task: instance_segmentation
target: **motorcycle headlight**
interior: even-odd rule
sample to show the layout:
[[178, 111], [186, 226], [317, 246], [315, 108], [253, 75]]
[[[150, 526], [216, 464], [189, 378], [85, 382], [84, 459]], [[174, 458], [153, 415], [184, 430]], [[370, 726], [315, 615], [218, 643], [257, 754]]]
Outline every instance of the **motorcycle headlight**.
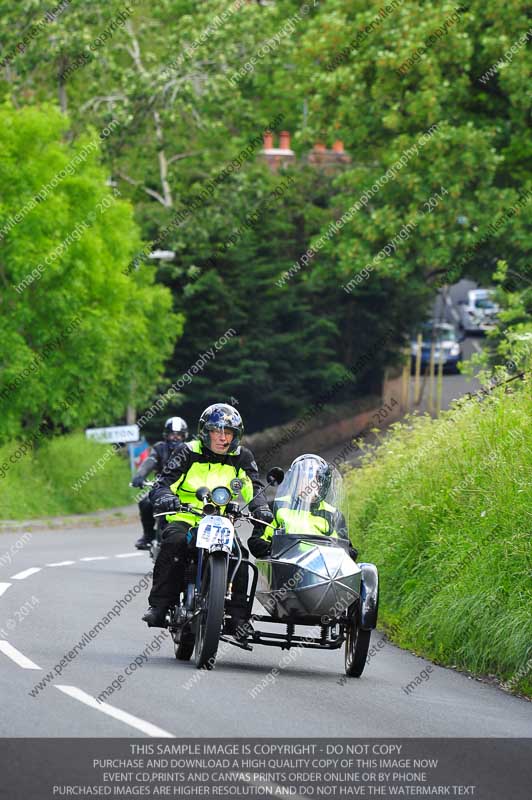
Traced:
[[219, 506], [222, 506], [227, 504], [231, 498], [231, 494], [229, 490], [224, 486], [220, 486], [211, 491], [211, 496], [214, 503]]

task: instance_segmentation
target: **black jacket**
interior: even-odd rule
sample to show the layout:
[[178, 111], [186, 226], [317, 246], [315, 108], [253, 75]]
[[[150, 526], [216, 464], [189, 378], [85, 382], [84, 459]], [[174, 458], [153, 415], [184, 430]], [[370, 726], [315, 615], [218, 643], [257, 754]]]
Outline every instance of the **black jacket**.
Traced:
[[145, 478], [153, 471], [155, 471], [157, 475], [162, 472], [167, 462], [176, 449], [176, 447], [170, 447], [166, 441], [158, 441], [152, 448], [150, 455], [142, 463], [138, 470], [137, 474], [143, 478]]
[[[182, 443], [175, 448], [171, 457], [163, 469], [149, 495], [150, 499], [154, 505], [160, 498], [174, 498], [175, 496], [170, 490], [170, 486], [174, 484], [189, 468], [194, 462], [205, 463], [219, 463], [232, 465], [245, 471], [252, 483], [254, 498], [264, 485], [259, 476], [258, 467], [253, 454], [248, 448], [240, 447], [238, 453], [220, 456], [203, 447], [203, 453], [193, 453], [186, 443]], [[266, 503], [263, 492], [256, 501], [252, 500], [248, 509], [252, 510]]]

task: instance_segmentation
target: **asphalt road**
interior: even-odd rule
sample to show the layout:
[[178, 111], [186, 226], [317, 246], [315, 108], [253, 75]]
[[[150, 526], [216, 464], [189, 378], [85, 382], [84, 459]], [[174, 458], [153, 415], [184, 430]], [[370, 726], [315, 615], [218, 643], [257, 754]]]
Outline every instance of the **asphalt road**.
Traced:
[[[35, 532], [21, 544], [22, 532], [0, 533], [0, 688], [2, 699], [1, 737], [277, 736], [516, 737], [532, 736], [532, 704], [448, 669], [440, 668], [386, 643], [376, 651], [361, 678], [343, 681], [343, 652], [295, 651], [288, 652], [256, 645], [251, 654], [224, 644], [214, 672], [197, 671], [192, 663], [176, 662], [170, 639], [154, 640], [164, 632], [147, 628], [140, 618], [146, 605], [147, 589], [134, 593], [152, 567], [148, 556], [132, 548], [139, 526], [131, 524]], [[120, 600], [124, 601], [120, 616], [112, 618], [80, 651], [35, 697], [29, 693]], [[120, 682], [119, 677], [137, 656], [143, 664]], [[115, 681], [117, 687], [102, 705], [94, 699]], [[418, 685], [409, 693], [404, 687], [417, 679]], [[376, 645], [383, 637], [375, 631], [371, 640]], [[146, 661], [139, 654], [150, 653]]]

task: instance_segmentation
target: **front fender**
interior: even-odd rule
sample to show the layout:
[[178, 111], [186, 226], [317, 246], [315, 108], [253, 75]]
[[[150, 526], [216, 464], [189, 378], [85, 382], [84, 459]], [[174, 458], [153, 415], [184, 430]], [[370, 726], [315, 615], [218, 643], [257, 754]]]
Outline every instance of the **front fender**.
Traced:
[[373, 564], [369, 563], [358, 563], [362, 572], [360, 605], [361, 617], [361, 628], [367, 630], [371, 630], [376, 628], [378, 615], [379, 586], [379, 580], [377, 567]]

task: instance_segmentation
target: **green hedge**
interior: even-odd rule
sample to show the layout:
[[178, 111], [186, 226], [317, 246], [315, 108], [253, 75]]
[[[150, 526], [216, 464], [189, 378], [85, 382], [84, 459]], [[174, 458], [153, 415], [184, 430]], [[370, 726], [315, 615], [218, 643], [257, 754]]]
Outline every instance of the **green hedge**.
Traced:
[[436, 420], [417, 416], [396, 424], [379, 449], [368, 452], [362, 468], [349, 474], [348, 483], [351, 536], [363, 559], [377, 563], [381, 578], [381, 620], [392, 629], [398, 643], [443, 664], [454, 666], [479, 674], [494, 674], [513, 690], [532, 694], [532, 393], [530, 380], [496, 390], [481, 402], [476, 398], [462, 402]]
[[[128, 504], [132, 502], [136, 491], [128, 487], [130, 469], [126, 459], [111, 452], [110, 446], [85, 439], [84, 434], [74, 434], [43, 441], [37, 448], [17, 457], [17, 452], [21, 455], [20, 443], [13, 442], [0, 448], [0, 519], [26, 519], [65, 514], [84, 513]], [[79, 489], [73, 488], [78, 483]]]

